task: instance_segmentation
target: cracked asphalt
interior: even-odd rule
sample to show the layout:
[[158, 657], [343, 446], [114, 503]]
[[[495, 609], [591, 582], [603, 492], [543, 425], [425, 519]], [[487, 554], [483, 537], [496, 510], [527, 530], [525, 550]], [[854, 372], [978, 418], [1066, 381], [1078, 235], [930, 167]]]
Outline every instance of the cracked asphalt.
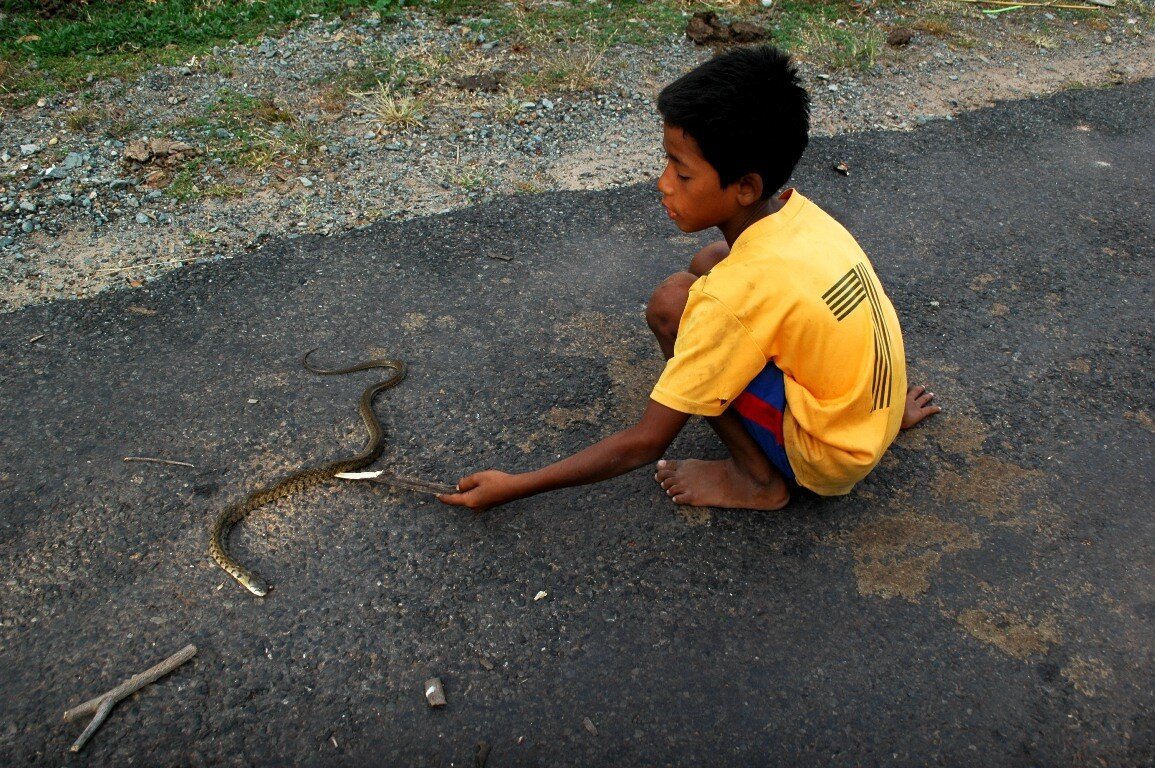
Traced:
[[[0, 762], [7, 765], [474, 765], [479, 743], [490, 746], [488, 765], [1151, 765], [1155, 758], [1155, 551], [1152, 190], [1155, 186], [1155, 81], [1000, 105], [907, 133], [872, 132], [814, 141], [795, 177], [797, 187], [843, 220], [868, 251], [902, 319], [912, 380], [928, 382], [947, 410], [899, 440], [880, 468], [848, 498], [802, 498], [781, 514], [674, 509], [645, 470], [602, 484], [534, 497], [477, 517], [408, 492], [337, 480], [256, 512], [233, 533], [233, 551], [275, 584], [268, 599], [252, 599], [207, 558], [206, 523], [221, 506], [297, 467], [356, 452], [364, 439], [355, 401], [375, 373], [319, 378], [299, 368], [300, 353], [319, 346], [316, 363], [335, 366], [380, 353], [410, 362], [410, 377], [377, 401], [389, 439], [383, 465], [432, 480], [451, 481], [472, 468], [532, 468], [617, 429], [639, 414], [660, 363], [641, 314], [650, 289], [705, 240], [677, 233], [661, 213], [653, 186], [527, 197], [340, 237], [285, 240], [233, 261], [183, 269], [147, 286], [5, 314], [0, 342], [0, 568]], [[194, 660], [120, 704], [79, 755], [66, 752], [84, 725], [62, 723], [60, 713], [192, 642], [200, 649]], [[718, 455], [709, 430], [697, 423], [675, 443], [670, 455]], [[422, 683], [442, 678], [449, 705], [431, 710]], [[164, 458], [194, 466], [123, 462], [125, 455]]]

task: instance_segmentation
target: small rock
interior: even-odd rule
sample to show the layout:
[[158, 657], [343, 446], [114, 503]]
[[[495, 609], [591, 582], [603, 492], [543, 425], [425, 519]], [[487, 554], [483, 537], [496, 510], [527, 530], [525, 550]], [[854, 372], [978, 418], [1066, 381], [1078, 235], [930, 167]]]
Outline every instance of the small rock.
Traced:
[[766, 30], [750, 22], [741, 20], [733, 22], [730, 26], [730, 32], [732, 41], [741, 44], [758, 42], [767, 38], [767, 34]]
[[435, 707], [441, 707], [447, 704], [441, 680], [438, 678], [431, 678], [424, 683], [425, 695], [430, 706]]
[[911, 29], [903, 27], [896, 27], [889, 32], [887, 36], [887, 44], [893, 47], [902, 47], [907, 45], [912, 41], [914, 33]]
[[22, 222], [21, 229], [25, 234], [31, 234], [35, 229], [35, 225], [33, 221], [29, 219]]
[[307, 188], [311, 188], [313, 186], [313, 182], [306, 176], [301, 176], [298, 180], [301, 184], [303, 186]]
[[586, 717], [583, 720], [583, 728], [593, 736], [598, 736], [598, 730], [595, 725], [590, 718]]
[[38, 144], [24, 144], [20, 145], [20, 151], [22, 155], [27, 157], [35, 154], [41, 150]]
[[144, 213], [138, 213], [135, 217], [136, 223], [142, 225], [148, 224], [150, 221], [149, 217]]
[[82, 154], [75, 152], [70, 152], [63, 161], [61, 165], [64, 169], [72, 170], [81, 166], [84, 164], [85, 159]]
[[22, 201], [19, 203], [19, 207], [22, 211], [29, 212], [35, 212], [37, 207], [35, 203], [30, 201]]

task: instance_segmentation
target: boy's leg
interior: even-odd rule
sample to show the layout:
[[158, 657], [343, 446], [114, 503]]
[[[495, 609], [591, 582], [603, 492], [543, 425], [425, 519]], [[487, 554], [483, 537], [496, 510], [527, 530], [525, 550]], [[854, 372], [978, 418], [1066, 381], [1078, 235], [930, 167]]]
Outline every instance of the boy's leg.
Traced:
[[729, 254], [729, 247], [725, 241], [721, 240], [709, 244], [696, 253], [691, 262], [687, 271], [694, 275], [699, 277], [710, 271], [714, 266]]
[[[736, 414], [729, 410], [719, 416], [706, 419], [730, 452], [729, 459], [714, 461], [695, 460], [659, 461], [656, 478], [674, 502], [686, 505], [749, 509], [775, 510], [783, 507], [789, 502], [789, 491], [785, 480], [744, 427]], [[690, 271], [673, 274], [654, 291], [647, 309], [647, 321], [667, 359], [672, 356], [680, 319], [686, 303], [690, 286], [698, 277]], [[705, 272], [725, 256], [714, 244], [701, 250], [692, 263], [692, 267], [701, 265], [716, 256]]]

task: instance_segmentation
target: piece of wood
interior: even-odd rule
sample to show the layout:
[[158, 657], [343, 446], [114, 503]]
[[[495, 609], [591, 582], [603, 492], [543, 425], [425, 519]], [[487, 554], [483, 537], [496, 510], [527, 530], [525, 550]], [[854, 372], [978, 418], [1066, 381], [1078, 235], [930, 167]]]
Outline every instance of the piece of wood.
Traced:
[[122, 458], [124, 462], [140, 462], [155, 463], [193, 468], [196, 465], [186, 462], [149, 457], [127, 456]]
[[71, 752], [78, 752], [107, 717], [116, 703], [171, 672], [191, 659], [197, 652], [195, 645], [190, 644], [158, 664], [141, 673], [135, 675], [111, 690], [66, 711], [63, 716], [65, 721], [71, 721], [89, 714], [94, 714], [93, 718], [82, 734], [71, 747]]

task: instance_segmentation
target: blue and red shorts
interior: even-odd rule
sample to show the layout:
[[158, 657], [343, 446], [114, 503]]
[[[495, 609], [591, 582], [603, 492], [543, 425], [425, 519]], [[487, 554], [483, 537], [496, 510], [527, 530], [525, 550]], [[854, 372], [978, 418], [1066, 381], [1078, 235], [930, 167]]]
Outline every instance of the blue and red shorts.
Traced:
[[730, 407], [736, 412], [747, 431], [754, 439], [774, 466], [791, 482], [797, 482], [785, 450], [783, 432], [783, 418], [786, 407], [783, 372], [772, 363], [768, 363], [763, 370], [732, 403]]

